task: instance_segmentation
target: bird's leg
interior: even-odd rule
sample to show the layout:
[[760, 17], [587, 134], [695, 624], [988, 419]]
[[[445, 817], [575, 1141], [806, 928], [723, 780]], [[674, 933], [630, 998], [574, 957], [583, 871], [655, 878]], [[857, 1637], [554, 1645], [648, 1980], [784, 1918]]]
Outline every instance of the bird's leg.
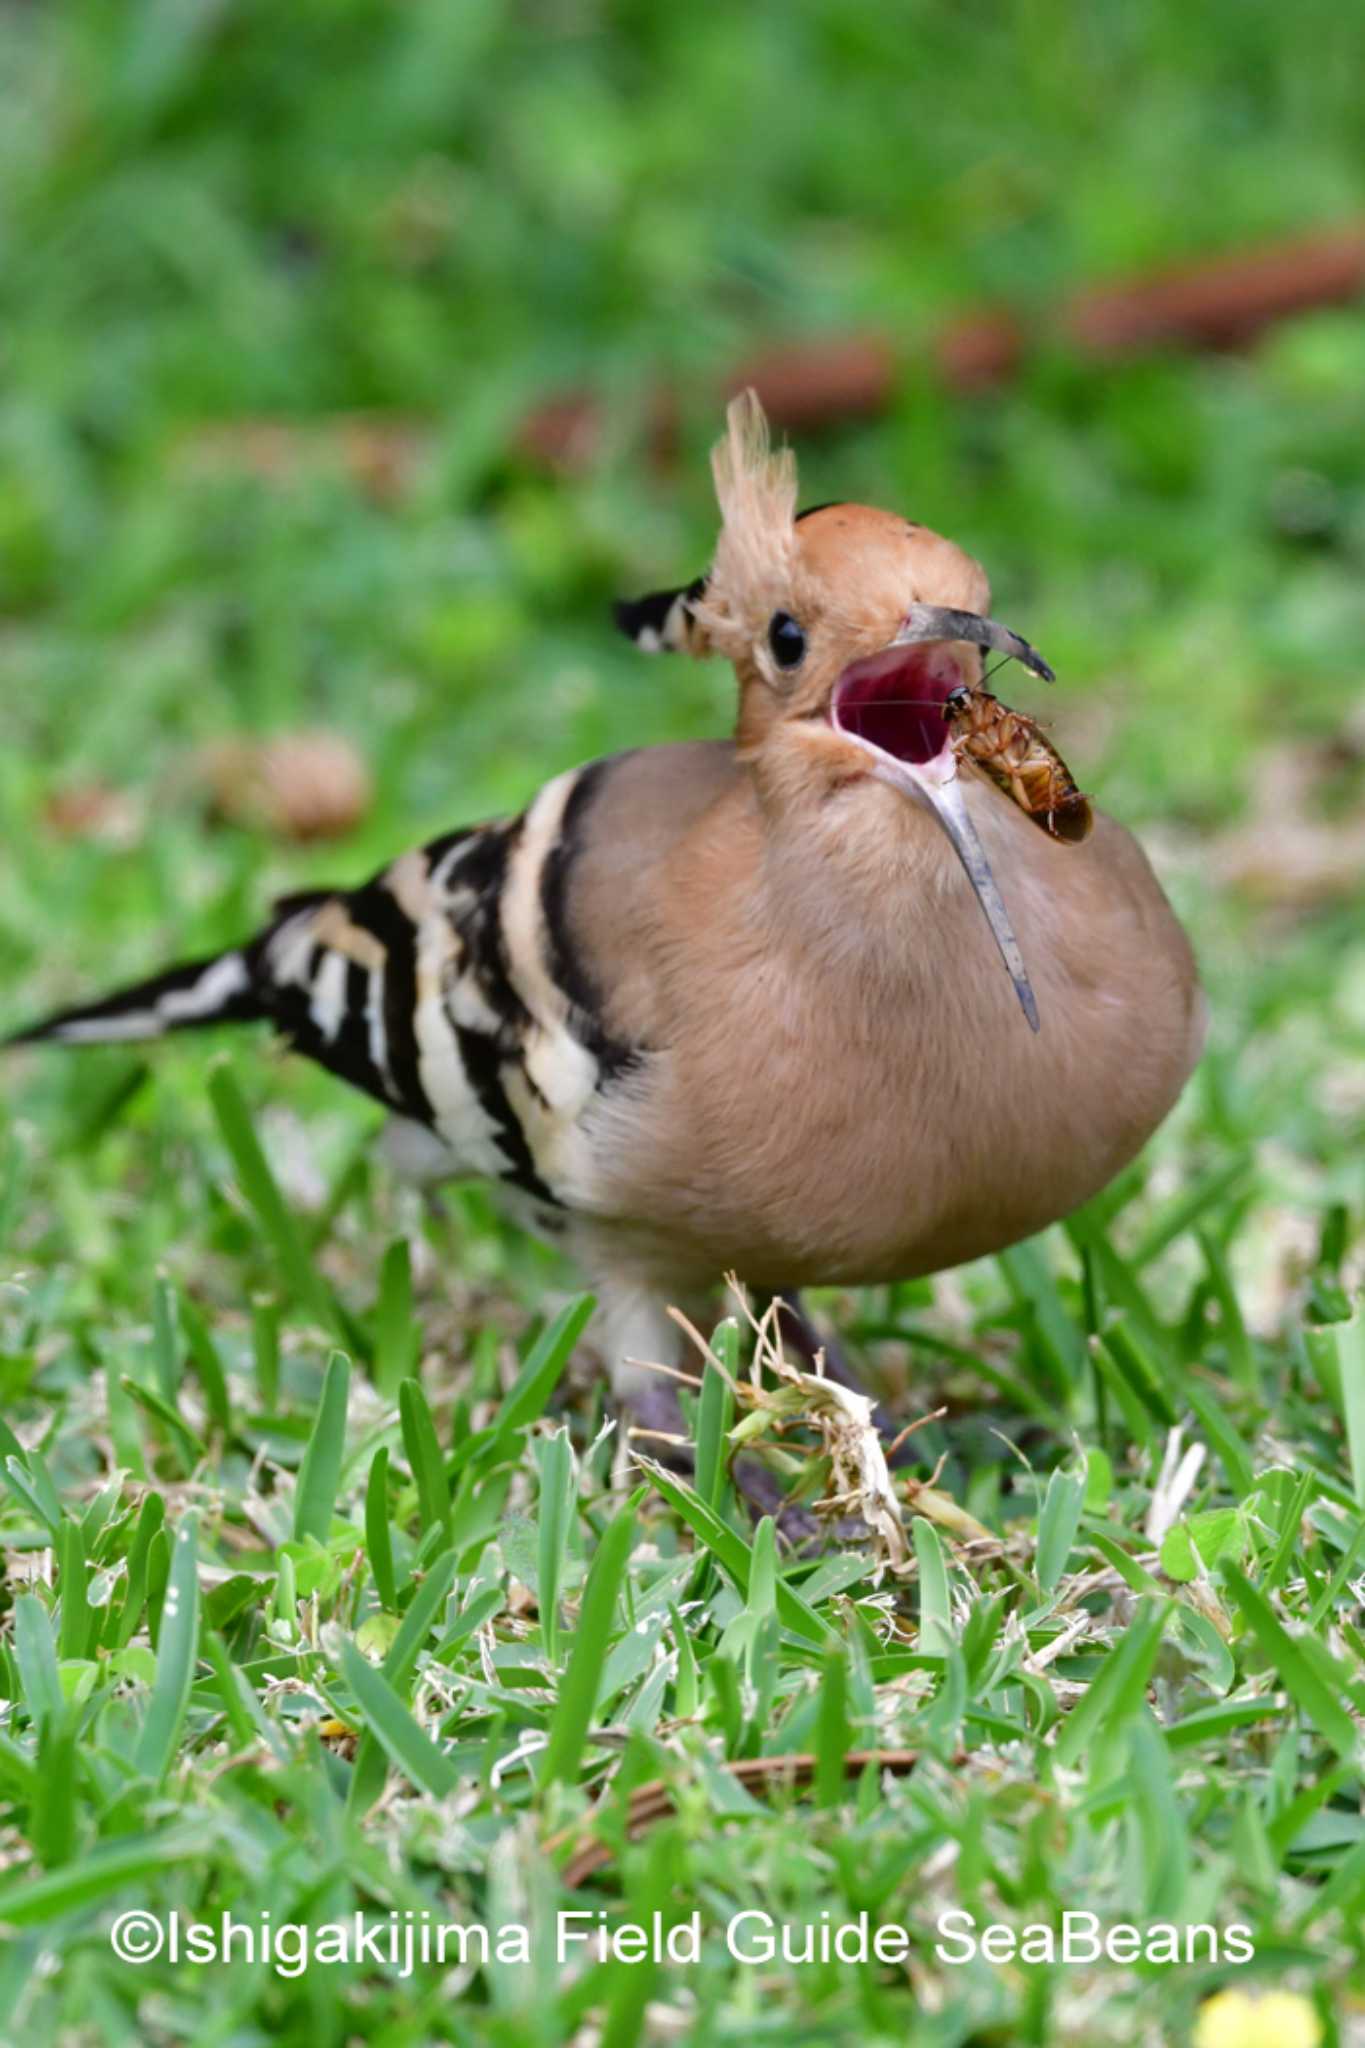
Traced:
[[621, 1409], [622, 1424], [628, 1444], [672, 1470], [689, 1476], [694, 1469], [694, 1446], [684, 1418], [676, 1384], [660, 1375], [639, 1383]]
[[685, 1336], [666, 1312], [666, 1296], [647, 1284], [605, 1276], [597, 1266], [598, 1337], [609, 1373], [614, 1406], [619, 1414], [623, 1449], [633, 1445], [673, 1470], [692, 1471], [693, 1449], [680, 1406], [678, 1373], [688, 1369]]
[[664, 1296], [646, 1283], [600, 1278], [598, 1284], [600, 1338], [610, 1373], [612, 1392], [621, 1406], [634, 1410], [648, 1403], [650, 1392], [662, 1385], [672, 1392], [676, 1413], [676, 1373], [684, 1369], [685, 1337], [667, 1313]]

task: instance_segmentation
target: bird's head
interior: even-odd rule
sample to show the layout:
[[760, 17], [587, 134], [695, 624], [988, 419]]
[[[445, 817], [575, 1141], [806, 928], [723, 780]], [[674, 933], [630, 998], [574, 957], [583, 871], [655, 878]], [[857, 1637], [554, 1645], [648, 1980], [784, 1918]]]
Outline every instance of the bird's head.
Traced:
[[730, 404], [726, 433], [712, 455], [722, 525], [711, 567], [691, 585], [616, 606], [617, 624], [645, 650], [721, 654], [733, 661], [741, 688], [736, 747], [769, 790], [794, 802], [861, 784], [888, 784], [935, 815], [962, 860], [1033, 1028], [1037, 1009], [1004, 905], [962, 796], [947, 704], [955, 691], [980, 681], [983, 648], [1014, 657], [1048, 680], [1052, 672], [1027, 643], [988, 617], [989, 585], [982, 567], [952, 542], [897, 515], [856, 504], [834, 503], [797, 513], [796, 468], [790, 450], [772, 451], [758, 400], [749, 392]]

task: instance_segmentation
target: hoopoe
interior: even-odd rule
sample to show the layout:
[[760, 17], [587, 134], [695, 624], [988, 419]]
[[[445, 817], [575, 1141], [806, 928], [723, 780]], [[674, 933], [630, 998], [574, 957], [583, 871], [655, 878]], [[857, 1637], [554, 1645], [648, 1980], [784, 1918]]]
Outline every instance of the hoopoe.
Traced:
[[355, 887], [287, 897], [256, 937], [20, 1033], [70, 1044], [148, 1038], [176, 1028], [255, 1019], [389, 1108], [390, 1158], [412, 1178], [491, 1177], [575, 1258], [598, 1294], [617, 1397], [641, 1393], [636, 1361], [677, 1359], [667, 1304], [695, 1305], [728, 1269], [762, 1290], [895, 1281], [952, 1266], [1036, 1232], [1094, 1194], [1131, 1158], [1174, 1103], [1201, 1047], [1204, 1008], [1188, 943], [1134, 838], [1102, 814], [1084, 845], [1052, 840], [949, 742], [948, 699], [979, 681], [984, 647], [1051, 674], [1030, 647], [991, 619], [984, 570], [953, 542], [891, 513], [840, 502], [797, 513], [794, 458], [772, 451], [756, 399], [733, 403], [712, 461], [722, 521], [711, 567], [691, 585], [617, 606], [617, 622], [640, 648], [728, 657], [740, 688], [735, 736], [629, 751], [556, 776], [519, 816], [448, 833]]

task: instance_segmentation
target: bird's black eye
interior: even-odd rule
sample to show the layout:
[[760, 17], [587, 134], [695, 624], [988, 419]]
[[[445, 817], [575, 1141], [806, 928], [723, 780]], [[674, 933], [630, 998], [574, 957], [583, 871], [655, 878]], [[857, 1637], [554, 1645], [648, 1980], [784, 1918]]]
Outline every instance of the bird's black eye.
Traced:
[[779, 610], [773, 616], [768, 627], [768, 643], [774, 659], [779, 668], [791, 670], [800, 663], [806, 651], [806, 637], [803, 629], [790, 614]]

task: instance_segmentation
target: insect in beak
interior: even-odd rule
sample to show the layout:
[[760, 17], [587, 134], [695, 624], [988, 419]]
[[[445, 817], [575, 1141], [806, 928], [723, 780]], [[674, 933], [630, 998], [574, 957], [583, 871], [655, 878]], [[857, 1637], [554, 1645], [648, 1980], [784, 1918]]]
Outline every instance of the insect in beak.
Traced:
[[897, 636], [880, 653], [846, 667], [836, 687], [828, 715], [836, 730], [865, 747], [872, 756], [872, 774], [930, 807], [948, 837], [968, 877], [1013, 984], [1022, 1011], [1034, 1033], [1041, 1029], [1037, 1002], [1003, 898], [966, 805], [951, 737], [948, 704], [964, 688], [964, 679], [947, 643], [964, 640], [1012, 656], [1049, 681], [1053, 672], [1029, 644], [994, 621], [947, 607], [912, 605]]

